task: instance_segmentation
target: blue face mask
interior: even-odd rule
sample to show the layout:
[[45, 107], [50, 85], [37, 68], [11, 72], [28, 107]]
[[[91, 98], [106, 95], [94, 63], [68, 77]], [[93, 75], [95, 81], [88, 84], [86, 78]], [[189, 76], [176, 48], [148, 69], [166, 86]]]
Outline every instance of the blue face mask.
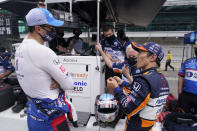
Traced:
[[39, 34], [43, 40], [43, 41], [48, 42], [49, 42], [56, 37], [56, 31], [47, 31], [47, 30], [43, 28], [46, 32], [45, 36], [43, 36], [40, 34]]

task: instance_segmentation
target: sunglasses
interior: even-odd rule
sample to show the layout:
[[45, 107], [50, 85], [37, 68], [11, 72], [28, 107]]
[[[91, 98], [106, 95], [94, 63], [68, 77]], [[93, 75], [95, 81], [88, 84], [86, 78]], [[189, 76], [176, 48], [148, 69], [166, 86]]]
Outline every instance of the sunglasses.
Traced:
[[55, 31], [56, 29], [56, 27], [46, 25], [42, 25], [39, 27], [45, 28], [43, 29], [47, 28], [51, 30], [51, 31]]

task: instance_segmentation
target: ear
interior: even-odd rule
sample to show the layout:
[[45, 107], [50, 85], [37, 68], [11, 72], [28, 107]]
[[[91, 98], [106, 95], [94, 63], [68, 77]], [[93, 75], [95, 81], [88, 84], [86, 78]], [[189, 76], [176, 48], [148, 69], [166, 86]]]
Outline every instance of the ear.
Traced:
[[157, 57], [157, 55], [155, 54], [153, 54], [150, 59], [151, 59], [151, 63], [152, 62], [156, 61]]
[[40, 32], [40, 26], [35, 26], [35, 30], [36, 32]]

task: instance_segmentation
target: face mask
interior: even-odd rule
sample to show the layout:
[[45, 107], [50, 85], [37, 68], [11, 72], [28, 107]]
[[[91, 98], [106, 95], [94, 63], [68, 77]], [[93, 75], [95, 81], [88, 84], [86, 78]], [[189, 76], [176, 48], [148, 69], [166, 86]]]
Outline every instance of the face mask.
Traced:
[[58, 33], [59, 36], [62, 37], [64, 36], [64, 33]]
[[56, 37], [56, 31], [48, 31], [44, 29], [46, 32], [45, 36], [43, 36], [40, 34], [39, 34], [43, 40], [43, 41], [48, 42], [49, 42]]
[[106, 37], [107, 41], [111, 43], [112, 42], [114, 41], [115, 37], [115, 35], [113, 35], [109, 37]]
[[195, 54], [197, 58], [197, 48], [194, 48]]
[[137, 59], [135, 57], [131, 57], [129, 58], [125, 58], [125, 59], [128, 65], [129, 64], [131, 66], [135, 65], [137, 63]]

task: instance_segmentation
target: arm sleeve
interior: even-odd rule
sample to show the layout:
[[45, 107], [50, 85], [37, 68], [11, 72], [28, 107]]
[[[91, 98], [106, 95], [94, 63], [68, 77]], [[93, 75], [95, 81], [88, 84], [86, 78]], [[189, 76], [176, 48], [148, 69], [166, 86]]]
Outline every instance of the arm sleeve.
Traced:
[[57, 55], [50, 49], [48, 47], [46, 50], [45, 48], [41, 54], [40, 52], [40, 54], [36, 61], [37, 65], [43, 70], [47, 72], [53, 79], [57, 81], [60, 86], [63, 90], [69, 90], [73, 89], [73, 82], [71, 77], [69, 73], [66, 69], [60, 62]]
[[131, 84], [125, 81], [124, 80], [120, 86], [122, 88], [123, 87], [127, 87], [131, 86]]
[[112, 68], [115, 73], [120, 73], [121, 75], [122, 71], [122, 67], [124, 66], [124, 63], [116, 62], [115, 61], [112, 65]]
[[115, 94], [116, 99], [119, 101], [119, 106], [120, 104], [121, 109], [124, 109], [122, 110], [128, 114], [126, 115], [133, 115], [140, 111], [141, 110], [145, 107], [150, 97], [150, 89], [149, 85], [145, 79], [143, 78], [136, 78], [134, 82], [130, 85], [131, 90], [130, 91], [127, 96], [124, 94], [122, 89], [119, 87], [115, 88], [114, 92]]
[[181, 67], [178, 74], [180, 77], [185, 77], [185, 64], [184, 62], [181, 66]]

